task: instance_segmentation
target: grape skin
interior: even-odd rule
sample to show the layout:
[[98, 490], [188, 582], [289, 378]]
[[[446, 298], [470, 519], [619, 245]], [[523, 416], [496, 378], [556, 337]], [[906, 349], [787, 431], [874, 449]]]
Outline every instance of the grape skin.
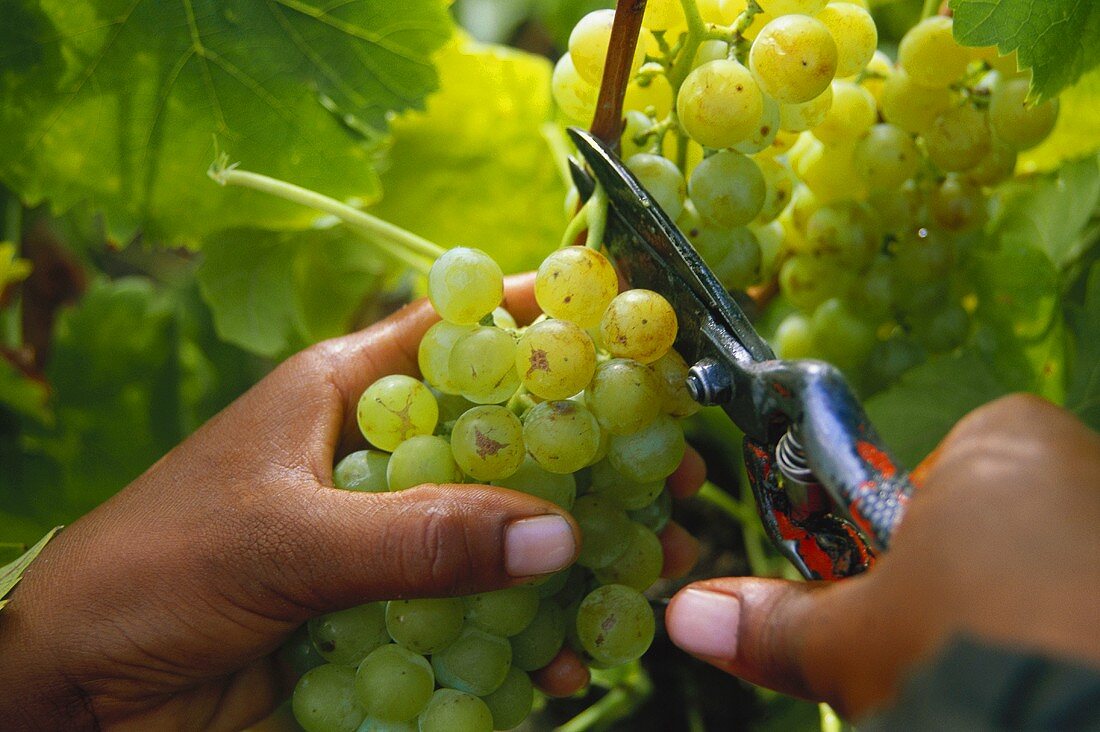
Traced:
[[521, 381], [515, 370], [516, 339], [510, 332], [495, 327], [480, 326], [460, 336], [454, 343], [450, 351], [448, 369], [451, 382], [466, 399], [477, 404], [496, 404], [506, 401], [516, 392]]
[[925, 19], [909, 30], [901, 40], [898, 51], [898, 63], [910, 76], [916, 84], [931, 88], [945, 88], [964, 74], [970, 59], [970, 51], [957, 43], [952, 34], [953, 22], [951, 18], [937, 15]]
[[509, 410], [500, 406], [480, 406], [466, 411], [456, 422], [451, 433], [451, 448], [456, 463], [468, 475], [480, 481], [504, 478], [517, 471], [524, 458], [523, 428], [518, 418]]
[[804, 15], [783, 15], [767, 24], [753, 42], [749, 56], [750, 68], [762, 91], [782, 104], [790, 104], [806, 102], [823, 93], [836, 74], [838, 57], [837, 46], [827, 27], [818, 20]]
[[853, 142], [861, 138], [875, 124], [878, 115], [875, 100], [869, 91], [853, 83], [845, 81], [834, 81], [831, 86], [833, 98], [828, 110], [820, 123], [813, 127], [813, 135], [823, 143], [834, 144]]
[[431, 699], [419, 717], [419, 732], [493, 732], [493, 719], [491, 711], [485, 703], [476, 696], [452, 689], [443, 688], [435, 691]]
[[589, 125], [595, 112], [598, 93], [598, 89], [581, 78], [576, 69], [570, 54], [566, 53], [556, 63], [551, 76], [551, 91], [555, 102], [563, 115], [569, 119], [583, 126]]
[[613, 584], [599, 587], [586, 596], [578, 608], [577, 621], [578, 637], [585, 650], [599, 663], [612, 666], [627, 663], [641, 656], [651, 644], [655, 630], [653, 614], [645, 597], [635, 590], [626, 586]]
[[600, 445], [601, 433], [598, 421], [582, 404], [567, 400], [540, 402], [524, 416], [523, 435], [528, 453], [547, 472], [563, 474], [572, 473], [589, 465], [595, 458]]
[[451, 445], [444, 438], [431, 435], [417, 435], [403, 442], [395, 449], [388, 462], [386, 476], [388, 491], [398, 491], [424, 484], [445, 484], [462, 482], [462, 474], [452, 455]]
[[831, 2], [817, 14], [816, 18], [824, 24], [835, 40], [838, 54], [835, 76], [842, 78], [850, 77], [860, 73], [873, 57], [878, 45], [878, 37], [877, 28], [871, 15], [867, 10], [850, 2]]
[[421, 382], [405, 375], [390, 375], [376, 381], [362, 394], [357, 409], [357, 421], [362, 433], [367, 440], [380, 449], [392, 452], [401, 442], [415, 435], [428, 435], [434, 431], [438, 418], [438, 405], [433, 395]]
[[995, 86], [990, 101], [988, 113], [992, 130], [998, 139], [1018, 151], [1030, 149], [1044, 140], [1054, 128], [1058, 114], [1058, 101], [1054, 99], [1037, 104], [1028, 104], [1027, 99], [1030, 83], [1026, 78], [1006, 79]]
[[919, 133], [930, 127], [934, 120], [952, 105], [952, 93], [945, 87], [928, 88], [918, 85], [903, 69], [897, 69], [890, 76], [883, 86], [881, 105], [884, 119], [908, 132]]
[[823, 122], [831, 109], [835, 97], [831, 84], [821, 94], [806, 102], [794, 104], [783, 104], [779, 105], [780, 117], [780, 129], [789, 132], [801, 132], [815, 127]]
[[694, 140], [705, 147], [726, 148], [750, 138], [760, 127], [764, 111], [764, 100], [757, 82], [750, 71], [735, 60], [722, 59], [706, 63], [693, 70], [682, 84], [677, 95], [677, 114], [684, 131]]
[[544, 399], [565, 399], [581, 391], [590, 382], [595, 370], [595, 348], [589, 335], [576, 324], [564, 320], [550, 319], [530, 325], [517, 344], [515, 365], [525, 387], [534, 394]]
[[600, 325], [600, 337], [606, 349], [614, 356], [633, 359], [647, 364], [657, 360], [671, 348], [677, 333], [676, 315], [671, 306], [661, 295], [645, 289], [631, 289], [616, 296], [608, 306]]
[[356, 692], [369, 716], [396, 722], [411, 720], [419, 714], [431, 698], [434, 690], [434, 675], [430, 664], [420, 655], [395, 644], [387, 644], [372, 651], [360, 664], [356, 673]]
[[457, 340], [474, 329], [475, 325], [458, 325], [442, 321], [430, 327], [422, 338], [418, 348], [418, 365], [424, 378], [437, 389], [446, 394], [457, 394], [461, 391], [453, 382], [450, 367], [450, 356], [452, 348]]
[[428, 296], [434, 308], [444, 320], [458, 324], [475, 324], [501, 304], [503, 297], [503, 274], [499, 265], [483, 251], [466, 247], [456, 247], [444, 253], [433, 264], [428, 275]]
[[679, 216], [683, 207], [683, 201], [686, 196], [686, 184], [683, 176], [673, 162], [659, 155], [640, 153], [627, 158], [624, 162], [661, 209], [673, 220]]
[[920, 154], [916, 145], [908, 133], [896, 126], [886, 123], [875, 125], [856, 146], [854, 153], [854, 161], [857, 169], [867, 180], [873, 188], [896, 188], [915, 173], [920, 161]]
[[[614, 11], [610, 9], [602, 9], [593, 11], [582, 17], [573, 28], [568, 41], [568, 49], [575, 69], [581, 79], [595, 86], [599, 85], [602, 79], [614, 17]], [[644, 47], [640, 42], [635, 49], [630, 74], [635, 73], [641, 65], [644, 58]]]
[[308, 671], [296, 684], [292, 699], [293, 713], [299, 724], [308, 732], [355, 732], [367, 714], [354, 692], [355, 667], [335, 664], [327, 664]]
[[724, 151], [708, 157], [694, 169], [689, 182], [689, 196], [703, 220], [720, 228], [731, 228], [749, 223], [758, 215], [763, 207], [767, 193], [765, 179], [759, 167], [751, 158], [732, 151]]
[[655, 418], [660, 409], [660, 386], [654, 373], [645, 365], [630, 359], [612, 359], [597, 367], [593, 380], [585, 392], [587, 406], [603, 429], [613, 434], [628, 434], [639, 430]]
[[924, 133], [925, 144], [929, 157], [944, 172], [963, 171], [973, 167], [981, 161], [989, 150], [991, 137], [986, 114], [980, 111], [967, 106], [952, 109], [942, 113]]
[[442, 650], [458, 638], [464, 624], [464, 605], [460, 598], [440, 598], [435, 599], [393, 600], [386, 604], [385, 613], [386, 630], [393, 641], [416, 653], [427, 655]]
[[541, 309], [552, 318], [569, 321], [585, 329], [597, 325], [606, 307], [618, 292], [618, 278], [613, 266], [604, 255], [591, 248], [570, 246], [558, 250], [549, 255], [538, 268], [535, 283], [535, 297]]

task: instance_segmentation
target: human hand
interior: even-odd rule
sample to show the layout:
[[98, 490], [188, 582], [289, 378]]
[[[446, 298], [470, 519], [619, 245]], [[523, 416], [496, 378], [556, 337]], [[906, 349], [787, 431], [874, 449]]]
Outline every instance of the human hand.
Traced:
[[[34, 562], [0, 617], [0, 715], [5, 729], [239, 729], [265, 716], [286, 692], [288, 683], [272, 652], [309, 617], [375, 600], [465, 594], [509, 586], [572, 563], [580, 542], [576, 526], [562, 508], [519, 492], [481, 486], [423, 486], [393, 494], [332, 490], [333, 458], [361, 444], [355, 416], [358, 397], [373, 380], [388, 373], [415, 373], [417, 342], [437, 317], [423, 300], [360, 333], [322, 343], [289, 359], [117, 495], [63, 531]], [[573, 653], [565, 651], [535, 678], [551, 693], [568, 695], [587, 683], [587, 670]], [[530, 275], [509, 280], [505, 305], [522, 323], [537, 314]], [[682, 572], [694, 559], [694, 541], [675, 526], [663, 534], [669, 573]], [[702, 462], [691, 450], [669, 488], [682, 496], [702, 483]]]
[[899, 527], [891, 549], [869, 573], [836, 583], [807, 583], [755, 578], [721, 578], [694, 583], [675, 595], [665, 617], [671, 639], [683, 649], [740, 678], [787, 693], [830, 703], [843, 714], [857, 718], [891, 701], [911, 668], [932, 657], [954, 637], [965, 634], [999, 645], [1100, 665], [1100, 637], [1094, 631], [1100, 607], [1095, 591], [1100, 585], [1100, 437], [1066, 412], [1037, 397], [1015, 395], [976, 410], [959, 423], [922, 467], [925, 478]]

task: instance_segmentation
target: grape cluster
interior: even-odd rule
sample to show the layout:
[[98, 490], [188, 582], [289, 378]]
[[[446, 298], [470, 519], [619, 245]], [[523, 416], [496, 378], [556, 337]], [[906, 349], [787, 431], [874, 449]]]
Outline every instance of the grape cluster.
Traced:
[[677, 332], [676, 316], [666, 299], [649, 290], [620, 290], [616, 271], [602, 253], [586, 247], [564, 247], [548, 256], [537, 271], [534, 294], [545, 315], [522, 329], [502, 307], [503, 281], [500, 268], [487, 254], [471, 248], [452, 248], [436, 261], [429, 272], [428, 297], [441, 318], [420, 341], [418, 359], [425, 382], [403, 375], [389, 375], [368, 386], [356, 410], [359, 427], [372, 447], [346, 456], [333, 470], [336, 488], [364, 491], [397, 491], [423, 484], [489, 483], [534, 495], [572, 511], [584, 537], [577, 565], [529, 584], [461, 598], [399, 600], [363, 605], [312, 620], [305, 640], [326, 661], [304, 673], [292, 697], [295, 716], [308, 732], [387, 730], [473, 732], [515, 728], [529, 715], [535, 695], [528, 673], [544, 667], [567, 645], [594, 667], [607, 668], [634, 661], [648, 649], [655, 632], [654, 614], [642, 592], [657, 580], [664, 560], [658, 534], [668, 522], [671, 508], [664, 481], [680, 463], [686, 446], [678, 419], [699, 409], [686, 390], [687, 365], [671, 348]]
[[[789, 313], [777, 328], [774, 341], [782, 357], [822, 357], [846, 369], [866, 389], [881, 388], [931, 353], [951, 350], [967, 340], [975, 300], [967, 282], [957, 275], [978, 246], [992, 188], [1013, 175], [1017, 153], [1041, 142], [1054, 127], [1058, 101], [1029, 102], [1029, 78], [1016, 70], [1015, 55], [1000, 57], [994, 48], [963, 48], [953, 38], [951, 17], [935, 16], [921, 21], [902, 38], [896, 63], [877, 48], [878, 30], [864, 2], [853, 0], [695, 0], [649, 0], [625, 101], [625, 126], [620, 144], [627, 164], [685, 234], [728, 289], [778, 290]], [[613, 12], [600, 10], [587, 15], [572, 31], [568, 52], [555, 66], [552, 89], [561, 114], [571, 123], [585, 125], [593, 116]]]

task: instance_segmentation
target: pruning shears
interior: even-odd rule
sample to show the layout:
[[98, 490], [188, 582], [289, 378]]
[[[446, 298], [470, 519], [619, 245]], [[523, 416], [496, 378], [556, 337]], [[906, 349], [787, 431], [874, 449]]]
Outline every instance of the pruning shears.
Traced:
[[719, 405], [745, 436], [743, 448], [751, 486], [762, 523], [775, 546], [807, 579], [837, 579], [863, 572], [871, 566], [877, 554], [886, 550], [914, 489], [907, 473], [901, 469], [872, 427], [860, 403], [837, 368], [819, 360], [780, 360], [678, 229], [610, 148], [589, 132], [571, 127], [568, 132], [586, 165], [571, 160], [571, 173], [582, 199], [588, 199], [598, 183], [606, 193], [609, 208], [604, 242], [608, 253], [631, 286], [657, 291], [671, 303], [680, 323], [675, 348], [691, 366], [686, 387], [703, 406]]

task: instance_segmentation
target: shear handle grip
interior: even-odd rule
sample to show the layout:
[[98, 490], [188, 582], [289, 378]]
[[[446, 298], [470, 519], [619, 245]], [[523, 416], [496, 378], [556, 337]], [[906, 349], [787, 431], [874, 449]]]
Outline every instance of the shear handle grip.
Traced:
[[896, 526], [901, 519], [913, 489], [909, 476], [898, 464], [875, 431], [862, 407], [838, 369], [824, 362], [807, 360], [791, 361], [775, 360], [753, 364], [755, 398], [763, 412], [789, 424], [807, 469], [826, 490], [837, 505], [867, 538], [873, 548], [880, 551], [887, 549]]

